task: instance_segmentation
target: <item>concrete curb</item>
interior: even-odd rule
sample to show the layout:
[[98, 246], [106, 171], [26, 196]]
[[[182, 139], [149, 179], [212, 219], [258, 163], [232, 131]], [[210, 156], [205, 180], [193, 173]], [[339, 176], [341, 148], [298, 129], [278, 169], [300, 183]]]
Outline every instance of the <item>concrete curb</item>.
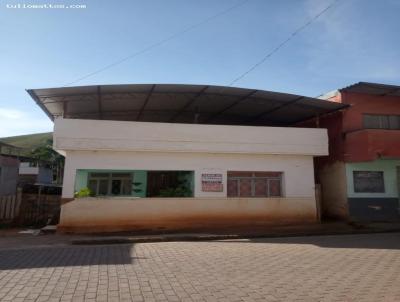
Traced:
[[301, 237], [318, 236], [341, 235], [366, 234], [377, 233], [387, 233], [400, 232], [400, 228], [375, 229], [361, 228], [362, 229], [339, 230], [318, 230], [311, 232], [289, 232], [285, 233], [283, 232], [255, 234], [227, 234], [223, 235], [211, 234], [190, 234], [186, 235], [178, 234], [156, 235], [142, 236], [114, 236], [85, 239], [79, 239], [71, 240], [71, 245], [93, 245], [116, 244], [139, 243], [173, 242], [201, 241], [235, 240], [240, 239], [270, 238], [289, 237]]

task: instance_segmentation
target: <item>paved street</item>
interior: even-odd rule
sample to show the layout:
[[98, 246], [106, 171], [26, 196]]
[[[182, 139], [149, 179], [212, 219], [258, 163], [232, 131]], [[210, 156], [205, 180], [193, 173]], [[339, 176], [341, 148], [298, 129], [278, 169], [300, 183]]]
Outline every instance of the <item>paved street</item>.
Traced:
[[383, 234], [261, 239], [209, 242], [177, 242], [87, 246], [72, 246], [66, 245], [25, 247], [16, 249], [11, 246], [0, 245], [0, 301], [213, 301], [400, 301], [400, 233]]

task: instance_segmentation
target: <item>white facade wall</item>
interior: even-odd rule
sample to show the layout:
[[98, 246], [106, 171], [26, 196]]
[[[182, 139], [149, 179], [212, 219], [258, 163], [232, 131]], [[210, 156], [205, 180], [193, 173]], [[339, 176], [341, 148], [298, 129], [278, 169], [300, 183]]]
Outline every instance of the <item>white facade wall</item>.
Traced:
[[[74, 193], [75, 176], [77, 169], [102, 169], [125, 170], [187, 170], [195, 172], [195, 197], [226, 197], [226, 183], [227, 171], [279, 171], [283, 172], [283, 193], [285, 197], [314, 197], [314, 183], [313, 160], [312, 156], [276, 155], [227, 154], [176, 153], [146, 152], [123, 152], [101, 151], [67, 151], [66, 157], [63, 194], [63, 198], [72, 198]], [[201, 192], [201, 173], [222, 173], [224, 189], [223, 192]]]
[[30, 163], [28, 162], [21, 162], [19, 168], [19, 174], [22, 175], [35, 175], [39, 174], [39, 167], [37, 166], [30, 166]]
[[[131, 122], [67, 119], [57, 119], [55, 123], [54, 148], [66, 154], [63, 198], [73, 198], [76, 169], [151, 170], [189, 170], [195, 172], [195, 197], [226, 197], [226, 179], [227, 171], [281, 171], [284, 175], [283, 194], [288, 197], [314, 197], [313, 156], [328, 154], [328, 139], [326, 129], [233, 126]], [[201, 173], [223, 173], [224, 192], [201, 192]]]
[[[127, 198], [123, 199], [106, 197], [91, 199], [76, 199], [62, 206], [59, 230], [75, 232], [110, 231], [159, 228], [182, 229], [215, 225], [261, 224], [298, 223], [317, 222], [314, 181], [313, 156], [328, 155], [328, 139], [326, 129], [233, 126], [153, 123], [56, 119], [55, 124], [54, 149], [66, 155], [63, 192], [63, 199], [73, 199], [77, 169], [98, 170], [177, 170], [194, 171], [195, 190], [193, 198]], [[227, 198], [227, 171], [276, 171], [283, 172], [283, 197], [275, 198]], [[202, 192], [201, 187], [201, 177], [202, 173], [223, 174], [223, 192]]]
[[261, 127], [239, 126], [211, 125], [159, 123], [91, 120], [66, 119], [55, 119], [54, 148], [61, 151], [76, 150], [139, 151], [210, 153], [259, 154], [302, 155], [316, 156], [328, 154], [328, 139], [326, 129], [295, 128], [283, 127]]

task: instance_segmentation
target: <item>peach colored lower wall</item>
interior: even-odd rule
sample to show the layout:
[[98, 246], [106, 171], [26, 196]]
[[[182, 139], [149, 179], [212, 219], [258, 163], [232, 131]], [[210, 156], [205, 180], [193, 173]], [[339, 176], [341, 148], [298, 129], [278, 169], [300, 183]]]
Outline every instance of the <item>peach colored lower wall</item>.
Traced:
[[61, 232], [86, 233], [95, 232], [154, 230], [172, 230], [205, 229], [232, 226], [265, 224], [270, 225], [304, 223], [312, 223], [317, 221], [316, 212], [316, 203], [314, 197], [290, 198], [124, 198], [88, 198], [76, 199], [62, 206], [60, 222], [58, 227]]

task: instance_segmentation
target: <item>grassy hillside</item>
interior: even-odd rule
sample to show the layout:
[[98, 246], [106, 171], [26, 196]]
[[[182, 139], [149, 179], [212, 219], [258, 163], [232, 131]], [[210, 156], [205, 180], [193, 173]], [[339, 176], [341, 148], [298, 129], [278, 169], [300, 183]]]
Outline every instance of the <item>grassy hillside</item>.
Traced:
[[0, 138], [0, 141], [9, 144], [26, 149], [28, 151], [38, 147], [41, 146], [45, 145], [47, 140], [52, 138], [52, 132], [48, 132], [50, 133], [42, 133], [26, 135], [16, 136], [10, 137]]

